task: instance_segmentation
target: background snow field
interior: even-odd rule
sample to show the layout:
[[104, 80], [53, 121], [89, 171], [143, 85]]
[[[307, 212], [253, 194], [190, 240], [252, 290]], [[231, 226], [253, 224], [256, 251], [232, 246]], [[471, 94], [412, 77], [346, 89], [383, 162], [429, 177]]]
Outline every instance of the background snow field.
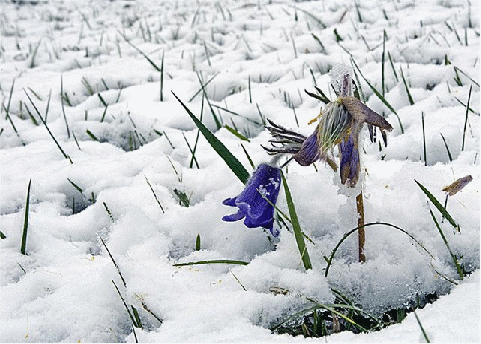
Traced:
[[[306, 341], [310, 339], [274, 333], [270, 329], [300, 312], [284, 326], [297, 326], [313, 303], [334, 304], [337, 289], [355, 305], [376, 317], [421, 305], [434, 296], [438, 300], [408, 315], [405, 320], [377, 332], [358, 334], [348, 331], [330, 335], [326, 341], [425, 341], [416, 314], [430, 341], [479, 341], [479, 209], [480, 32], [479, 1], [456, 0], [276, 1], [157, 0], [153, 1], [62, 0], [38, 1], [35, 5], [3, 0], [0, 4], [0, 286], [0, 342], [235, 341]], [[308, 124], [325, 105], [305, 92], [316, 93], [315, 85], [334, 101], [329, 72], [337, 63], [352, 67], [365, 104], [386, 118], [395, 130], [388, 134], [388, 146], [370, 142], [367, 128], [363, 129], [361, 155], [366, 223], [381, 222], [400, 227], [417, 240], [389, 225], [366, 226], [365, 263], [357, 263], [357, 235], [350, 235], [339, 247], [325, 278], [326, 259], [345, 233], [357, 226], [354, 194], [340, 184], [339, 175], [322, 162], [305, 168], [292, 161], [284, 171], [302, 229], [312, 241], [305, 240], [313, 268], [305, 271], [292, 230], [282, 226], [277, 238], [261, 228], [248, 229], [241, 221], [226, 223], [221, 218], [234, 210], [221, 202], [242, 192], [243, 185], [203, 137], [174, 94], [196, 115], [252, 174], [256, 166], [271, 159], [260, 145], [268, 146], [270, 135], [264, 125], [266, 119], [309, 136], [316, 124]], [[447, 211], [461, 228], [457, 233], [414, 181], [418, 181], [444, 206], [445, 186], [469, 174], [474, 180], [447, 201]], [[249, 263], [173, 266], [176, 264], [221, 259]], [[430, 210], [467, 277], [461, 278]], [[282, 188], [277, 205], [282, 212], [289, 213]], [[26, 255], [21, 254], [22, 236]]]

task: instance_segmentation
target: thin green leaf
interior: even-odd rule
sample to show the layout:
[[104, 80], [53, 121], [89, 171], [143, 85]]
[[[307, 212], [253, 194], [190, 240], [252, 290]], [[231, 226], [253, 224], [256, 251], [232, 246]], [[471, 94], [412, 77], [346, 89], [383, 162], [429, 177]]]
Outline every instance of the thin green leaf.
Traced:
[[200, 234], [198, 234], [196, 238], [195, 250], [198, 251], [200, 251], [201, 247], [201, 241]]
[[118, 32], [126, 42], [144, 57], [158, 72], [163, 73], [163, 69], [159, 67], [150, 59], [146, 53], [145, 53], [132, 43], [130, 41], [124, 34], [119, 31]]
[[52, 133], [47, 125], [46, 120], [41, 116], [39, 111], [29, 95], [24, 88], [24, 92], [29, 100], [31, 104], [34, 108], [37, 114], [46, 128], [49, 134], [64, 157], [69, 160], [70, 163], [73, 164], [73, 162], [70, 157], [70, 156], [66, 154], [64, 150], [63, 150], [58, 142]]
[[224, 125], [225, 130], [226, 129], [234, 135], [240, 139], [246, 141], [250, 142], [250, 140], [235, 129], [227, 125]]
[[196, 125], [197, 127], [212, 147], [226, 163], [228, 166], [241, 181], [246, 184], [250, 176], [245, 168], [238, 160], [225, 146], [200, 120], [196, 118], [187, 106], [172, 92], [174, 96], [184, 108]]
[[460, 227], [451, 216], [443, 205], [433, 196], [431, 192], [426, 189], [422, 184], [415, 180], [417, 184], [426, 195], [433, 204], [450, 223], [459, 233], [460, 231]]
[[283, 173], [281, 174], [285, 193], [290, 216], [293, 229], [298, 248], [300, 253], [303, 264], [306, 270], [312, 269], [312, 265], [310, 259], [304, 240], [304, 236], [300, 226], [295, 208], [289, 188], [287, 182]]
[[430, 209], [430, 213], [437, 228], [446, 246], [455, 265], [459, 276], [462, 281], [464, 274], [462, 269], [458, 262], [457, 257], [453, 254], [446, 238], [441, 228], [432, 211]]
[[211, 260], [207, 261], [197, 261], [193, 262], [181, 263], [173, 264], [173, 266], [178, 267], [195, 265], [199, 265], [218, 264], [225, 264], [244, 265], [248, 265], [249, 263], [244, 261], [230, 260]]
[[28, 227], [29, 211], [30, 195], [31, 183], [31, 179], [30, 179], [27, 190], [26, 204], [25, 209], [24, 223], [22, 236], [21, 247], [21, 253], [22, 255], [26, 255], [26, 246]]
[[427, 335], [427, 334], [424, 329], [417, 314], [416, 313], [415, 311], [414, 313], [415, 317], [420, 328], [424, 338], [427, 343], [430, 343], [430, 341]]
[[401, 75], [406, 92], [408, 96], [408, 99], [411, 105], [414, 105], [415, 103], [410, 93], [408, 85], [404, 76], [403, 70], [402, 67], [400, 69]]
[[462, 146], [461, 151], [465, 150], [464, 149], [465, 143], [465, 136], [467, 125], [469, 110], [469, 105], [471, 96], [472, 86], [471, 84], [469, 91], [468, 99], [466, 107], [466, 111], [464, 127], [463, 131], [462, 142]]

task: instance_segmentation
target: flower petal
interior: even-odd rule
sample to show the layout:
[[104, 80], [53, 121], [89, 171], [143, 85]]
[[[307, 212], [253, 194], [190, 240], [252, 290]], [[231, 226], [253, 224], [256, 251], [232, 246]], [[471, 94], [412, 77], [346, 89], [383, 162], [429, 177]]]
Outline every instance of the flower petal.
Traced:
[[229, 206], [235, 207], [236, 206], [235, 202], [237, 198], [238, 197], [234, 197], [232, 198], [228, 198], [223, 201], [222, 204]]
[[364, 104], [358, 99], [354, 97], [340, 97], [339, 99], [346, 108], [347, 110], [356, 121], [361, 123], [365, 122], [372, 125], [376, 126], [383, 130], [390, 131], [394, 128], [381, 116]]
[[349, 181], [348, 186], [353, 187], [356, 185], [359, 178], [360, 168], [360, 164], [359, 153], [357, 145], [355, 144], [353, 136], [349, 135], [348, 141], [344, 141], [339, 144], [340, 154], [341, 152], [340, 172], [341, 182], [344, 186], [348, 180]]
[[294, 160], [302, 166], [307, 166], [311, 164], [316, 161], [319, 157], [319, 147], [317, 137], [317, 128], [303, 143], [300, 150], [293, 156]]
[[223, 216], [222, 220], [228, 222], [232, 222], [240, 220], [244, 218], [245, 217], [245, 213], [241, 210], [238, 211], [238, 212], [234, 214], [228, 215]]

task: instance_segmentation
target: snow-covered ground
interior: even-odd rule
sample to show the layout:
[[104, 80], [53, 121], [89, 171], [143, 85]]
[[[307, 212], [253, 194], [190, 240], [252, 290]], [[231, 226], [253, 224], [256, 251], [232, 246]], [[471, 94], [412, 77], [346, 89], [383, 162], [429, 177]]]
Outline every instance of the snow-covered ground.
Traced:
[[[434, 294], [440, 298], [415, 312], [430, 341], [479, 342], [479, 209], [479, 81], [479, 2], [463, 0], [269, 1], [161, 0], [115, 1], [53, 0], [21, 5], [0, 1], [0, 231], [0, 342], [74, 342], [277, 341], [414, 342], [425, 340], [414, 313], [409, 313], [405, 320], [377, 332], [357, 334], [347, 331], [316, 339], [272, 333], [271, 327], [314, 305], [311, 300], [332, 305], [337, 289], [365, 311], [377, 317], [390, 310], [408, 308]], [[316, 125], [309, 123], [325, 105], [306, 94], [318, 87], [333, 101], [330, 70], [339, 63], [354, 68], [364, 102], [393, 125], [386, 146], [370, 142], [367, 128], [362, 133], [362, 183], [366, 223], [381, 222], [399, 227], [416, 239], [389, 225], [366, 226], [365, 264], [357, 262], [357, 239], [354, 234], [341, 244], [325, 277], [326, 259], [345, 233], [357, 226], [355, 194], [340, 183], [339, 174], [322, 161], [305, 168], [292, 161], [284, 171], [303, 232], [313, 241], [306, 241], [313, 268], [305, 271], [292, 230], [281, 227], [277, 238], [261, 228], [246, 228], [242, 221], [224, 222], [221, 218], [236, 211], [221, 202], [240, 193], [244, 186], [209, 145], [173, 93], [207, 126], [252, 174], [249, 156], [255, 166], [272, 159], [263, 148], [271, 137], [262, 123], [265, 118], [308, 136]], [[444, 187], [469, 174], [474, 180], [448, 199], [447, 211], [461, 228], [456, 232], [414, 181], [421, 183], [444, 205]], [[469, 276], [462, 280], [429, 210], [438, 221], [451, 250]], [[173, 264], [223, 259], [249, 263], [177, 266]], [[30, 185], [26, 255], [21, 252], [29, 180]], [[142, 326], [134, 329], [120, 294], [131, 312], [137, 309]], [[276, 205], [282, 212], [289, 213], [283, 190]], [[375, 94], [366, 81], [382, 94], [395, 113]], [[249, 140], [234, 135], [224, 125], [235, 129]], [[206, 84], [204, 98], [200, 82]]]

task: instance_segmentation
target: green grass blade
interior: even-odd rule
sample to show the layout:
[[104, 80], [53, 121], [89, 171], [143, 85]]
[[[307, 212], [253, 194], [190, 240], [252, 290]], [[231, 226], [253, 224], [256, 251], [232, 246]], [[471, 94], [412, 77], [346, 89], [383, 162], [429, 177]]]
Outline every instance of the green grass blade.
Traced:
[[235, 129], [231, 127], [228, 125], [224, 125], [225, 130], [226, 129], [241, 140], [243, 140], [249, 142], [250, 142], [250, 140]]
[[408, 96], [408, 99], [410, 103], [410, 105], [414, 105], [415, 103], [410, 93], [408, 85], [404, 76], [403, 70], [404, 69], [400, 68], [401, 75], [406, 92]]
[[419, 318], [415, 311], [414, 310], [414, 314], [418, 324], [420, 328], [424, 338], [428, 344], [429, 342], [430, 344], [430, 341], [428, 337], [426, 332], [425, 332], [424, 328], [421, 323]]
[[242, 183], [246, 184], [250, 176], [245, 168], [238, 160], [225, 146], [200, 120], [196, 118], [187, 106], [172, 92], [172, 93], [177, 100], [182, 105], [197, 127], [212, 147], [226, 163], [229, 167], [239, 179]]
[[141, 322], [139, 314], [136, 308], [132, 305], [131, 306], [132, 312], [135, 322], [134, 321], [133, 325], [138, 328], [142, 328], [142, 322]]
[[440, 134], [443, 140], [445, 147], [447, 151], [448, 157], [451, 163], [453, 160], [453, 159], [447, 143], [446, 140], [442, 134], [441, 132]]
[[249, 162], [251, 167], [253, 168], [251, 169], [255, 169], [255, 166], [253, 161], [243, 144], [241, 142], [241, 147], [243, 150]]
[[30, 195], [31, 183], [31, 179], [30, 179], [27, 190], [26, 204], [25, 209], [24, 223], [22, 236], [21, 247], [21, 253], [22, 255], [26, 255], [26, 246], [28, 227], [29, 211]]
[[466, 111], [464, 127], [463, 132], [462, 142], [462, 146], [461, 151], [465, 150], [464, 149], [465, 141], [465, 136], [467, 125], [469, 110], [469, 105], [471, 96], [472, 86], [471, 84], [469, 91], [468, 99], [466, 107]]
[[201, 241], [200, 234], [198, 234], [196, 238], [195, 249], [196, 251], [200, 251], [201, 249]]
[[88, 129], [86, 129], [86, 132], [90, 138], [91, 138], [95, 141], [98, 141], [99, 143], [99, 139]]
[[146, 53], [145, 53], [132, 43], [130, 41], [124, 34], [119, 31], [118, 32], [126, 42], [144, 57], [158, 72], [163, 73], [162, 68], [158, 67], [148, 56]]
[[132, 328], [136, 344], [137, 343], [138, 343], [136, 332], [135, 333], [136, 322], [125, 301], [119, 289], [116, 284], [113, 280], [111, 280], [123, 304], [132, 322], [133, 326]]
[[446, 238], [441, 228], [432, 211], [430, 209], [430, 213], [437, 228], [446, 246], [455, 265], [459, 276], [461, 280], [463, 279], [464, 275], [463, 271], [460, 265], [459, 264], [457, 257], [453, 254]]
[[144, 176], [148, 185], [149, 186], [151, 191], [153, 194], [156, 201], [163, 213], [165, 213], [164, 209], [159, 200], [148, 179]]
[[178, 267], [195, 265], [199, 265], [218, 264], [225, 264], [244, 265], [248, 265], [249, 263], [244, 261], [232, 260], [211, 260], [207, 261], [197, 261], [193, 262], [181, 263], [173, 264], [173, 266]]
[[426, 167], [427, 165], [427, 150], [426, 146], [425, 131], [424, 114], [424, 112], [423, 111], [421, 115], [422, 123], [423, 141], [423, 147], [424, 163]]
[[301, 257], [303, 264], [306, 270], [312, 269], [312, 265], [310, 259], [304, 240], [304, 236], [300, 226], [295, 208], [289, 188], [287, 182], [283, 173], [281, 175], [282, 177], [285, 194], [291, 220], [292, 226], [294, 231], [295, 237], [297, 244]]
[[64, 150], [63, 150], [58, 142], [52, 133], [47, 125], [46, 120], [41, 116], [39, 111], [29, 95], [24, 88], [24, 92], [29, 100], [31, 104], [34, 108], [37, 114], [46, 128], [49, 134], [64, 157], [65, 159], [69, 160], [70, 163], [73, 164], [73, 162], [70, 157], [70, 156], [66, 154]]
[[422, 184], [415, 180], [417, 184], [426, 195], [433, 204], [450, 223], [459, 233], [460, 231], [460, 227], [451, 216], [443, 205], [433, 196], [431, 192], [426, 189]]
[[382, 86], [381, 88], [383, 97], [385, 94], [385, 45], [387, 37], [386, 31], [384, 29], [383, 31], [383, 39], [382, 48], [383, 46], [382, 53], [382, 57], [381, 72]]

